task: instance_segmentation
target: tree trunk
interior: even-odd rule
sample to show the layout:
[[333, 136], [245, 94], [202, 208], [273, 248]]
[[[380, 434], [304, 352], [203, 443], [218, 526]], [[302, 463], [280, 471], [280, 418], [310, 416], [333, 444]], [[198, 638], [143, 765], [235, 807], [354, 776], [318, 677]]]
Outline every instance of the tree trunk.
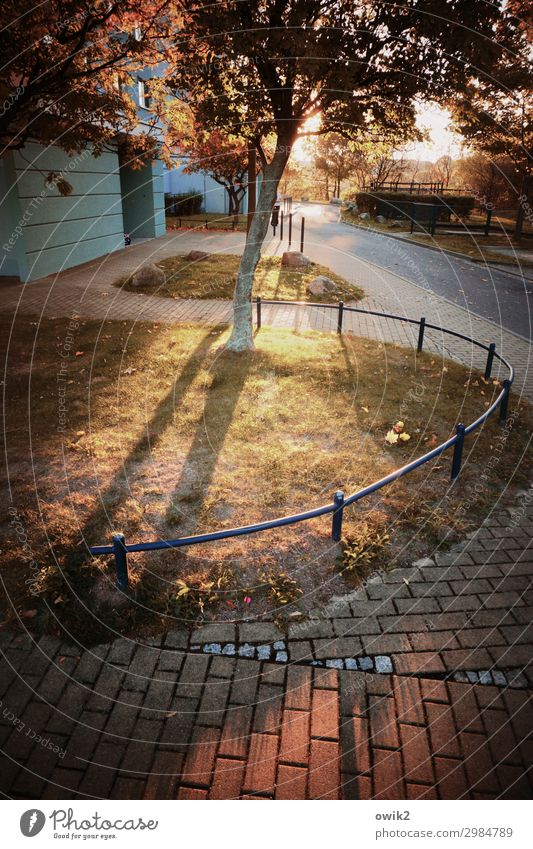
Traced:
[[254, 214], [247, 235], [244, 249], [239, 268], [233, 302], [233, 326], [230, 338], [226, 346], [228, 350], [239, 352], [254, 349], [251, 298], [255, 273], [261, 254], [261, 248], [268, 230], [270, 215], [277, 193], [278, 186], [289, 157], [290, 145], [281, 145], [275, 154], [271, 163], [264, 168], [259, 196]]
[[515, 238], [520, 238], [523, 233], [523, 227], [526, 215], [526, 210], [529, 210], [531, 206], [531, 175], [524, 175], [521, 182], [521, 190], [514, 231]]

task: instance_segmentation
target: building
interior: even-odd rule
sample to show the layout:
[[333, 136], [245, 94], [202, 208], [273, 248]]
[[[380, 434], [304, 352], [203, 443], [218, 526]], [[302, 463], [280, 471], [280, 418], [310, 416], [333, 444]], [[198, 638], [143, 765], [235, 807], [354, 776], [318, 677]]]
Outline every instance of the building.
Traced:
[[[187, 174], [183, 172], [187, 161], [182, 162], [173, 169], [165, 169], [164, 176], [164, 188], [165, 194], [183, 194], [192, 191], [203, 194], [203, 202], [202, 211], [215, 214], [227, 215], [229, 209], [228, 194], [224, 188], [206, 173], [195, 173]], [[247, 213], [247, 193], [241, 202], [241, 213]]]
[[[136, 171], [120, 158], [118, 151], [105, 151], [97, 158], [87, 150], [70, 157], [62, 148], [31, 143], [19, 151], [10, 152], [0, 158], [0, 277], [16, 277], [26, 282], [66, 269], [124, 248], [124, 234], [128, 233], [134, 238], [153, 238], [165, 234], [163, 162], [156, 160]], [[147, 74], [139, 76], [135, 93], [141, 125], [150, 105], [146, 89]], [[61, 175], [72, 187], [71, 193], [65, 196], [60, 193], [55, 182], [46, 182], [49, 172]]]

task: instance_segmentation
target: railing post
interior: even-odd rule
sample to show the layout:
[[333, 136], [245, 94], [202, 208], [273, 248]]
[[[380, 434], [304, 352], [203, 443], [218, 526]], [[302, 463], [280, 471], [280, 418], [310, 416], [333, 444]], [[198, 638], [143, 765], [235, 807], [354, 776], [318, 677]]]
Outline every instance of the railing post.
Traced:
[[495, 343], [490, 343], [489, 347], [485, 370], [484, 376], [485, 380], [489, 380], [491, 376], [493, 360], [496, 346]]
[[113, 536], [113, 546], [115, 561], [116, 578], [119, 589], [124, 590], [128, 589], [129, 584], [127, 558], [127, 552], [125, 546], [125, 538], [123, 534], [117, 534]]
[[419, 332], [417, 346], [417, 351], [418, 353], [422, 352], [423, 347], [425, 327], [426, 321], [425, 317], [421, 317], [419, 324]]
[[305, 217], [302, 216], [301, 223], [300, 245], [300, 252], [303, 253], [304, 251], [304, 245], [305, 223]]
[[505, 393], [500, 404], [499, 419], [499, 424], [502, 428], [505, 424], [507, 415], [510, 390], [511, 383], [509, 379], [505, 379], [503, 382]]
[[338, 490], [334, 495], [333, 500], [335, 505], [335, 509], [333, 513], [332, 526], [332, 537], [333, 541], [338, 542], [340, 541], [342, 534], [343, 508], [344, 502], [344, 492]]
[[487, 216], [484, 229], [484, 233], [485, 237], [490, 235], [491, 224], [492, 212], [493, 212], [492, 208], [488, 208], [487, 211]]
[[285, 212], [281, 211], [280, 220], [280, 241], [283, 241], [284, 221], [284, 213]]
[[289, 249], [291, 247], [292, 239], [292, 212], [290, 212], [289, 215], [289, 226], [288, 241], [288, 245]]
[[455, 444], [452, 462], [451, 476], [451, 480], [454, 481], [459, 477], [461, 465], [464, 441], [465, 427], [463, 423], [459, 423], [456, 427], [457, 440]]
[[258, 295], [256, 299], [257, 321], [257, 329], [259, 330], [261, 327], [261, 318], [262, 320], [261, 311], [262, 304], [260, 295], [259, 297]]
[[342, 333], [343, 322], [344, 302], [339, 300], [338, 308], [337, 329], [337, 333], [340, 334]]

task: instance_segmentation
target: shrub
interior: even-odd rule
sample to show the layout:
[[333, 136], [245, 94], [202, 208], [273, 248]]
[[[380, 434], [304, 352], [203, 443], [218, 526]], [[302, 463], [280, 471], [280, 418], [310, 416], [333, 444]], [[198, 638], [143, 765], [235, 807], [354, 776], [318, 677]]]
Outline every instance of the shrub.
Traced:
[[355, 200], [360, 211], [365, 211], [373, 215], [377, 214], [379, 204], [379, 213], [389, 217], [409, 217], [409, 203], [421, 203], [443, 205], [443, 218], [451, 212], [461, 218], [467, 218], [473, 210], [475, 203], [475, 198], [470, 195], [452, 195], [410, 194], [406, 192], [381, 192], [360, 192], [356, 195]]
[[198, 214], [201, 210], [203, 202], [203, 196], [201, 192], [193, 191], [177, 194], [165, 194], [165, 211], [167, 215], [191, 215]]

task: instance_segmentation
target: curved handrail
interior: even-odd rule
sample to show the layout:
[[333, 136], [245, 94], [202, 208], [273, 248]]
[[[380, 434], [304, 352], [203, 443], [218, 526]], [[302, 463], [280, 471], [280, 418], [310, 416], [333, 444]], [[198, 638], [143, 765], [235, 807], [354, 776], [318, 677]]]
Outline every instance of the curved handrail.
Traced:
[[261, 305], [280, 305], [296, 307], [330, 309], [338, 311], [337, 332], [342, 333], [343, 312], [361, 313], [419, 325], [418, 351], [422, 350], [425, 329], [430, 329], [461, 339], [488, 352], [485, 379], [490, 377], [493, 359], [498, 359], [509, 370], [509, 377], [504, 380], [501, 392], [485, 412], [469, 425], [457, 424], [456, 434], [416, 459], [397, 469], [375, 482], [346, 497], [341, 490], [335, 494], [332, 502], [303, 512], [266, 521], [203, 534], [167, 540], [126, 544], [123, 534], [115, 534], [111, 545], [90, 546], [88, 551], [93, 555], [114, 554], [118, 585], [122, 588], [128, 587], [127, 553], [151, 551], [187, 546], [247, 535], [294, 524], [324, 515], [333, 513], [332, 538], [338, 542], [341, 537], [342, 521], [344, 509], [404, 476], [454, 446], [454, 454], [452, 464], [452, 481], [459, 477], [464, 437], [479, 427], [500, 407], [500, 425], [505, 423], [510, 388], [514, 380], [515, 372], [511, 363], [497, 352], [493, 343], [488, 345], [456, 331], [426, 322], [424, 317], [419, 320], [393, 314], [347, 306], [342, 301], [337, 304], [266, 300], [256, 298], [257, 328], [261, 327]]

